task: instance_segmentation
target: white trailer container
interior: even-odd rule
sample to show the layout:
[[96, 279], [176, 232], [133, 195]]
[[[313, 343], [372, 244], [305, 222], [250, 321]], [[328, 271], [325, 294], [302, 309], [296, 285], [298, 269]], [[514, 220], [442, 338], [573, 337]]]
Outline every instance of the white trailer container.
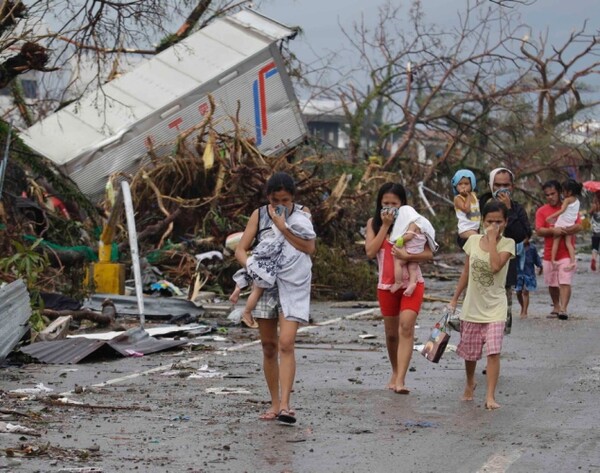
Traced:
[[58, 111], [24, 131], [22, 138], [29, 147], [53, 161], [76, 183], [82, 192], [94, 200], [101, 198], [109, 176], [116, 172], [135, 172], [147, 159], [149, 145], [163, 155], [170, 152], [177, 136], [199, 124], [209, 109], [208, 94], [214, 98], [216, 106], [213, 122], [217, 131], [224, 133], [235, 130], [231, 118], [238, 114], [240, 127], [247, 137], [254, 139], [256, 147], [265, 155], [272, 155], [300, 142], [307, 133], [290, 80], [279, 52], [279, 41], [296, 35], [294, 30], [247, 8], [231, 16], [217, 19], [180, 43], [151, 58], [130, 72], [104, 85], [101, 91], [90, 91], [79, 100]]

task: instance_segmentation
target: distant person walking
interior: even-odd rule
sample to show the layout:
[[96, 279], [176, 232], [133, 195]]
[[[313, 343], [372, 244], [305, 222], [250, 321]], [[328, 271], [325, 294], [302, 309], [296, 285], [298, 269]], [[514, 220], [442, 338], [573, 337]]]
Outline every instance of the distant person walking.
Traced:
[[518, 265], [518, 271], [516, 287], [515, 288], [518, 300], [521, 307], [520, 318], [523, 319], [528, 317], [528, 312], [530, 296], [530, 292], [537, 290], [536, 266], [539, 270], [540, 275], [542, 272], [542, 262], [537, 249], [528, 236], [523, 242], [521, 246], [521, 251], [517, 253]]
[[[509, 169], [501, 167], [491, 171], [489, 177], [489, 183], [491, 192], [481, 196], [480, 201], [480, 207], [483, 208], [486, 203], [492, 199], [503, 203], [507, 209], [507, 222], [504, 231], [504, 236], [513, 240], [517, 244], [521, 243], [527, 236], [531, 234], [531, 226], [526, 212], [522, 205], [513, 199], [515, 175]], [[505, 334], [509, 334], [512, 329], [512, 291], [516, 284], [517, 280], [517, 263], [515, 258], [510, 260], [506, 277], [507, 313], [507, 319], [505, 327]]]
[[590, 212], [591, 227], [592, 233], [592, 248], [591, 271], [597, 271], [599, 263], [600, 239], [600, 191], [595, 191], [594, 198]]
[[382, 185], [378, 192], [374, 216], [367, 221], [365, 248], [368, 258], [377, 258], [378, 271], [377, 295], [381, 312], [383, 317], [387, 351], [392, 370], [387, 387], [399, 394], [409, 394], [405, 379], [413, 352], [415, 323], [423, 301], [425, 285], [419, 266], [417, 266], [417, 284], [411, 296], [406, 296], [404, 292], [409, 282], [409, 276], [406, 270], [403, 275], [403, 281], [399, 290], [392, 292], [395, 283], [394, 258], [400, 258], [406, 261], [419, 262], [431, 260], [434, 255], [427, 242], [423, 252], [416, 254], [409, 254], [404, 247], [398, 248], [390, 242], [390, 234], [400, 207], [407, 204], [406, 191], [402, 185], [390, 182]]
[[[579, 214], [580, 204], [578, 197], [581, 193], [583, 185], [572, 179], [569, 179], [562, 183], [562, 199], [561, 208], [546, 218], [547, 222], [557, 227], [569, 227], [574, 225]], [[556, 257], [558, 248], [561, 241], [563, 241], [567, 249], [571, 263], [565, 270], [574, 270], [576, 267], [576, 258], [573, 237], [560, 235], [554, 237], [551, 253], [551, 262], [556, 265]]]
[[578, 215], [574, 225], [567, 227], [557, 227], [547, 221], [548, 217], [561, 209], [561, 184], [555, 180], [551, 180], [544, 183], [542, 187], [546, 200], [546, 204], [540, 207], [536, 212], [535, 228], [538, 235], [544, 238], [544, 249], [543, 262], [544, 282], [548, 287], [553, 307], [550, 317], [557, 317], [562, 320], [568, 320], [568, 306], [571, 296], [571, 288], [573, 276], [576, 268], [572, 268], [570, 257], [563, 238], [559, 244], [556, 255], [556, 263], [552, 264], [552, 248], [555, 236], [562, 235], [572, 237], [582, 230], [581, 219]]

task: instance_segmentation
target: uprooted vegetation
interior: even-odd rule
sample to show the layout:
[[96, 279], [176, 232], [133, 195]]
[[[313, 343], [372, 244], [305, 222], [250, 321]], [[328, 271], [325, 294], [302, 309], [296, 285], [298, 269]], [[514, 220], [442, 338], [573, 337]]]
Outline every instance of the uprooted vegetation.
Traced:
[[[313, 268], [313, 295], [322, 298], [374, 298], [376, 266], [365, 257], [363, 244], [365, 224], [373, 211], [378, 188], [386, 181], [400, 181], [407, 187], [410, 204], [429, 217], [436, 228], [441, 251], [454, 251], [455, 219], [452, 207], [437, 197], [449, 195], [449, 170], [431, 169], [415, 160], [402, 160], [400, 170], [383, 171], [380, 165], [366, 162], [354, 164], [334, 153], [324, 154], [309, 142], [288, 150], [277, 157], [266, 157], [235, 127], [232, 133], [218, 133], [209, 118], [182, 135], [170, 147], [174, 150], [165, 156], [150, 146], [144, 164], [132, 175], [117, 173], [111, 177], [105, 201], [92, 203], [48, 161], [32, 153], [17, 139], [12, 139], [3, 197], [2, 229], [0, 247], [7, 258], [19, 252], [26, 252], [33, 246], [48, 257], [48, 265], [33, 278], [36, 289], [48, 292], [58, 292], [80, 299], [94, 289], [83, 284], [87, 264], [97, 259], [99, 235], [111, 212], [120, 210], [123, 204], [115, 204], [114, 196], [121, 180], [129, 181], [135, 210], [140, 255], [163, 273], [161, 277], [185, 291], [198, 276], [202, 289], [225, 295], [233, 288], [232, 275], [239, 267], [231, 251], [224, 247], [227, 236], [243, 230], [253, 210], [266, 202], [264, 191], [266, 182], [274, 171], [285, 171], [293, 176], [297, 184], [297, 201], [309, 207], [318, 237], [318, 249]], [[112, 259], [131, 267], [129, 244], [124, 212], [119, 212], [112, 247]], [[426, 174], [437, 177], [427, 182], [435, 192], [429, 197], [437, 215], [430, 215], [417, 195], [418, 178]], [[223, 261], [199, 265], [195, 255], [214, 250], [224, 253]], [[28, 276], [4, 263], [0, 277], [4, 281]]]
[[[163, 278], [185, 290], [200, 270], [203, 289], [225, 294], [233, 288], [231, 276], [239, 267], [232, 253], [224, 248], [226, 236], [243, 230], [253, 210], [266, 201], [264, 191], [266, 182], [274, 171], [285, 171], [293, 176], [297, 184], [297, 200], [310, 208], [319, 240], [319, 252], [315, 259], [314, 276], [315, 297], [336, 297], [350, 293], [357, 297], [372, 297], [374, 265], [367, 262], [362, 244], [362, 229], [370, 215], [377, 188], [386, 180], [397, 178], [394, 174], [379, 172], [376, 165], [351, 165], [346, 161], [322, 155], [306, 144], [273, 158], [264, 156], [241, 133], [219, 134], [207, 120], [191, 134], [181, 136], [170, 155], [162, 156], [150, 149], [144, 165], [131, 175], [115, 174], [107, 188], [117, 191], [120, 180], [129, 180], [135, 212], [140, 254], [163, 272]], [[29, 151], [18, 139], [13, 139], [5, 184], [2, 240], [0, 244], [4, 255], [13, 255], [32, 247], [48, 256], [49, 265], [35, 277], [36, 288], [49, 292], [58, 292], [80, 298], [91, 290], [83, 285], [86, 265], [97, 258], [98, 238], [115, 201], [111, 190], [103, 202], [91, 203], [51, 163]], [[112, 257], [130, 268], [129, 244], [124, 214], [122, 211], [116, 224]], [[213, 250], [222, 251], [225, 256], [222, 263], [197, 267], [196, 254]], [[10, 281], [24, 274], [5, 264], [1, 280]]]

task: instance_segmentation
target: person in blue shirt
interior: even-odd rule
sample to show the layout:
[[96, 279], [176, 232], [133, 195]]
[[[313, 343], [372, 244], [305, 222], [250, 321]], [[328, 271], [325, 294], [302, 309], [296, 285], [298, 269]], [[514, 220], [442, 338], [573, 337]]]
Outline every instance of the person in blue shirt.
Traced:
[[517, 267], [517, 280], [515, 288], [518, 300], [521, 307], [520, 318], [524, 319], [528, 317], [529, 297], [529, 292], [537, 289], [536, 271], [535, 268], [538, 267], [538, 274], [542, 274], [542, 263], [536, 247], [530, 240], [529, 234], [517, 249], [518, 262]]

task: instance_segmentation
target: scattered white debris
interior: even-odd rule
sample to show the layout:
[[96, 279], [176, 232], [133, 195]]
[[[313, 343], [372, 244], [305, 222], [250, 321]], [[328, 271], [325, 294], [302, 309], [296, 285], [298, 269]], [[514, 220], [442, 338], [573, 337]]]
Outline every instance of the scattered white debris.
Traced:
[[13, 393], [24, 394], [35, 394], [48, 393], [53, 391], [53, 389], [51, 388], [46, 387], [43, 383], [39, 383], [32, 388], [23, 388], [10, 391]]
[[211, 394], [250, 394], [252, 393], [248, 390], [243, 388], [227, 387], [214, 387], [210, 388], [206, 388], [205, 392]]
[[37, 436], [42, 435], [34, 429], [29, 428], [21, 425], [8, 423], [0, 422], [0, 432], [7, 433], [23, 434]]

